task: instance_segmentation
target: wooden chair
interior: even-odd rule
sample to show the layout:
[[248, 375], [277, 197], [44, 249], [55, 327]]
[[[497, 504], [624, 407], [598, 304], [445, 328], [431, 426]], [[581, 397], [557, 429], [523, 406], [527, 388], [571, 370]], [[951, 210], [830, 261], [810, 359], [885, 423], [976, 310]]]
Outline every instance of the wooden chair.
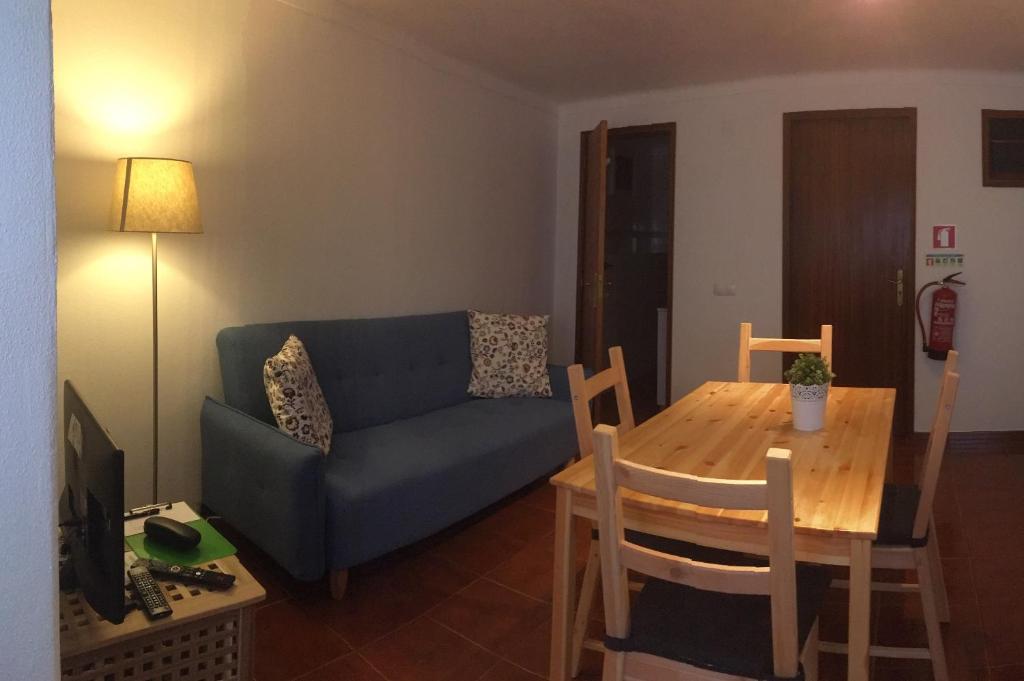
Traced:
[[619, 433], [624, 434], [635, 428], [635, 422], [626, 373], [624, 358], [620, 345], [608, 348], [610, 367], [586, 379], [583, 365], [575, 364], [568, 367], [568, 376], [579, 449], [576, 461], [593, 454], [593, 427], [589, 402], [608, 389], [614, 389], [619, 420]]
[[[829, 583], [829, 571], [823, 567], [795, 564], [793, 535], [794, 519], [790, 451], [769, 448], [766, 459], [767, 481], [724, 480], [667, 472], [620, 459], [617, 431], [603, 424], [595, 429], [595, 469], [606, 631], [603, 681], [676, 679], [698, 681], [745, 679], [817, 679], [817, 617]], [[673, 501], [709, 507], [767, 511], [767, 526], [764, 531], [769, 555], [768, 567], [758, 560], [724, 564], [666, 554], [631, 542], [623, 529], [621, 489], [627, 489]], [[651, 576], [631, 607], [627, 583], [627, 568]], [[804, 676], [799, 678], [802, 655]]]
[[[622, 347], [609, 347], [610, 367], [586, 379], [583, 365], [575, 364], [567, 369], [578, 442], [579, 460], [593, 454], [594, 446], [591, 401], [607, 390], [614, 390], [619, 420], [617, 431], [621, 436], [634, 429], [635, 421], [630, 396]], [[582, 582], [573, 627], [571, 651], [571, 672], [574, 677], [578, 675], [583, 648], [604, 653], [605, 648], [601, 640], [585, 638], [595, 597], [600, 587], [601, 566], [597, 528], [592, 531], [592, 539]], [[706, 549], [686, 542], [669, 540], [638, 532], [629, 532], [630, 539], [639, 544], [678, 555], [696, 556], [725, 561], [735, 557], [731, 552]], [[631, 587], [638, 591], [641, 584], [633, 583]]]
[[[878, 533], [872, 551], [872, 567], [883, 569], [915, 570], [917, 574], [917, 583], [872, 582], [873, 591], [904, 592], [920, 593], [928, 643], [928, 648], [871, 646], [871, 656], [897, 658], [931, 659], [935, 681], [945, 681], [949, 679], [939, 622], [949, 622], [949, 605], [942, 571], [933, 515], [934, 500], [960, 379], [957, 369], [958, 354], [951, 350], [946, 362], [939, 399], [918, 483], [913, 485], [885, 484]], [[846, 645], [823, 642], [821, 650], [846, 653]], [[846, 588], [849, 582], [838, 579], [833, 585]]]
[[740, 340], [738, 362], [738, 382], [750, 382], [750, 352], [755, 351], [768, 351], [818, 353], [832, 366], [832, 325], [821, 325], [821, 337], [817, 339], [798, 339], [758, 338], [752, 337], [752, 324], [744, 321], [740, 326]]
[[[636, 427], [627, 380], [624, 359], [621, 346], [609, 347], [610, 367], [588, 378], [581, 363], [568, 366], [568, 377], [578, 443], [577, 460], [590, 456], [594, 450], [591, 401], [606, 390], [614, 389], [619, 420], [619, 432], [623, 434]], [[605, 650], [600, 641], [585, 638], [590, 613], [599, 582], [600, 572], [599, 546], [595, 532], [592, 539], [580, 591], [580, 597], [573, 626], [571, 670], [573, 676], [578, 676], [583, 647], [599, 651]]]

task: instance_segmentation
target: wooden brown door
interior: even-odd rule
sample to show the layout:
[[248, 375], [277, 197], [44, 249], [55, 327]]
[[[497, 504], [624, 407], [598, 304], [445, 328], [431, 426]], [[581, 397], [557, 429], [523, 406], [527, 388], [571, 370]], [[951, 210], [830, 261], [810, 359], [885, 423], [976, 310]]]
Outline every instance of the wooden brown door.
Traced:
[[577, 330], [578, 359], [584, 366], [599, 371], [608, 365], [607, 354], [604, 345], [604, 278], [606, 225], [608, 125], [606, 121], [601, 121], [596, 128], [584, 136], [585, 153], [582, 157], [581, 170], [584, 190], [581, 197], [580, 244], [581, 251], [578, 255], [577, 300], [578, 319]]
[[789, 113], [784, 116], [783, 332], [786, 337], [817, 337], [821, 323], [834, 324], [833, 361], [837, 385], [897, 387], [896, 431], [906, 433], [913, 429], [914, 286], [915, 193], [916, 189], [916, 109], [874, 109]]

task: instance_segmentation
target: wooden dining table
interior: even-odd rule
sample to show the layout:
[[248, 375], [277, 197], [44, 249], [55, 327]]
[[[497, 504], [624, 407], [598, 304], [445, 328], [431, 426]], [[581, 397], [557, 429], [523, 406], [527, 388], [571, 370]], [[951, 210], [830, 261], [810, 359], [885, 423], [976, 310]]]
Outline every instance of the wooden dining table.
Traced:
[[[848, 681], [868, 680], [872, 542], [877, 535], [883, 489], [891, 447], [895, 389], [831, 387], [824, 428], [813, 433], [794, 430], [788, 384], [707, 382], [657, 415], [620, 437], [620, 453], [624, 459], [660, 469], [706, 477], [732, 479], [765, 479], [765, 454], [771, 446], [792, 451], [796, 552], [798, 560], [822, 564], [849, 566]], [[622, 490], [624, 524], [631, 529], [725, 549], [767, 555], [766, 512], [728, 510], [693, 506]], [[557, 490], [550, 681], [565, 681], [570, 676], [572, 627], [575, 610], [575, 516], [597, 520], [592, 456], [565, 468], [550, 480]]]

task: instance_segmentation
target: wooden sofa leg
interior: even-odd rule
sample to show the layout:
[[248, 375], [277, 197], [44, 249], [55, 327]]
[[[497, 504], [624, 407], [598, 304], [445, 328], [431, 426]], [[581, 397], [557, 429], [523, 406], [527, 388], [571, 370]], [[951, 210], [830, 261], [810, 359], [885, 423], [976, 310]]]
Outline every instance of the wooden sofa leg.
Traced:
[[331, 596], [335, 600], [342, 601], [347, 588], [349, 572], [346, 568], [341, 570], [332, 570], [329, 575]]

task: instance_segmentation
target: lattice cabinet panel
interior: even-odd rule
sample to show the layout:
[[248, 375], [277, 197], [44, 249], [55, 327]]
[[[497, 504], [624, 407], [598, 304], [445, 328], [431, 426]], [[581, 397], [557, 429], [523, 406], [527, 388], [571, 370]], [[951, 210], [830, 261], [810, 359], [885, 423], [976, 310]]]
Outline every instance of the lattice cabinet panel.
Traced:
[[219, 592], [200, 587], [165, 582], [161, 584], [166, 597], [174, 612], [169, 618], [149, 622], [141, 612], [130, 612], [123, 624], [115, 625], [105, 621], [94, 612], [79, 593], [60, 594], [61, 681], [247, 681], [251, 678], [252, 620], [253, 605], [265, 597], [264, 591], [235, 558], [226, 558], [203, 567], [228, 572], [236, 576], [236, 583], [230, 590]]

